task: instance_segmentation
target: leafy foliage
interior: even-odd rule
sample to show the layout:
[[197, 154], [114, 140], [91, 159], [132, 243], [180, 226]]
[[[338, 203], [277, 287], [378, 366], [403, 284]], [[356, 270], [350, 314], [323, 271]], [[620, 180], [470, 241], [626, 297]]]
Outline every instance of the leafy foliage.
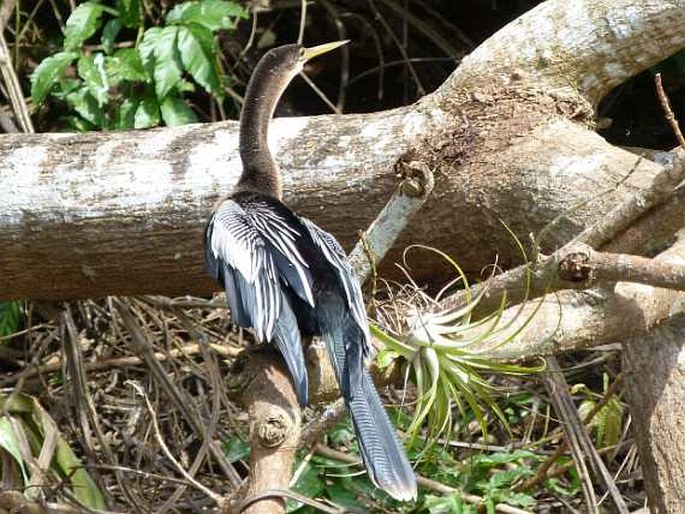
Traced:
[[[623, 430], [623, 419], [625, 408], [618, 398], [612, 396], [597, 412], [591, 420], [589, 425], [592, 431], [596, 444], [600, 447], [604, 447], [616, 445], [619, 441]], [[586, 392], [589, 397], [582, 402], [578, 409], [581, 419], [583, 419], [592, 411], [596, 408], [598, 402], [595, 398], [591, 396], [591, 391], [583, 384], [577, 384], [571, 389], [575, 393], [581, 391]], [[603, 376], [603, 387], [605, 395], [609, 387], [609, 376], [605, 373]]]
[[[11, 484], [14, 476], [22, 476], [23, 486], [27, 486], [25, 494], [29, 500], [37, 500], [41, 489], [35, 485], [48, 485], [43, 483], [47, 476], [41, 478], [41, 483], [34, 482], [36, 477], [30, 478], [27, 469], [43, 452], [53, 444], [53, 456], [50, 462], [50, 470], [59, 481], [60, 486], [66, 486], [71, 490], [70, 494], [87, 508], [104, 510], [106, 506], [104, 495], [88, 472], [83, 468], [80, 462], [60, 433], [53, 419], [33, 397], [23, 394], [17, 394], [11, 397], [0, 397], [0, 408], [6, 411], [8, 415], [0, 418], [0, 456], [4, 462], [2, 484]], [[12, 459], [4, 458], [5, 454]]]
[[5, 337], [17, 332], [19, 329], [22, 311], [21, 306], [21, 302], [15, 301], [0, 301], [0, 337]]
[[[70, 128], [80, 130], [146, 128], [164, 123], [171, 126], [197, 121], [197, 116], [184, 99], [187, 93], [194, 92], [198, 85], [218, 102], [223, 101], [226, 78], [221, 71], [218, 58], [219, 49], [213, 32], [234, 29], [238, 20], [246, 16], [246, 11], [232, 0], [198, 0], [177, 4], [165, 17], [165, 26], [145, 28], [140, 0], [118, 0], [116, 10], [91, 0], [80, 4], [67, 20], [64, 30], [63, 50], [43, 60], [33, 72], [31, 94], [34, 103], [37, 107], [49, 96], [65, 102], [73, 113], [65, 120]], [[127, 42], [117, 43], [122, 36], [130, 36], [133, 29], [138, 30], [133, 48], [127, 47]], [[99, 33], [100, 49], [93, 51], [83, 46]], [[76, 77], [66, 72], [75, 64]]]

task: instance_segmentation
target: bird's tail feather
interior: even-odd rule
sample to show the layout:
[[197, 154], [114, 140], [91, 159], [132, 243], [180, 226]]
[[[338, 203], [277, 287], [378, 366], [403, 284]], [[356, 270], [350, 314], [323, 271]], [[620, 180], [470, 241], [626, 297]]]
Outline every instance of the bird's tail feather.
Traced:
[[373, 482], [396, 499], [404, 501], [415, 500], [417, 495], [417, 487], [415, 475], [392, 425], [368, 372], [364, 369], [362, 377], [360, 390], [348, 402], [348, 408], [359, 443], [360, 452], [366, 468]]
[[367, 370], [363, 367], [363, 363], [353, 348], [360, 348], [362, 332], [350, 317], [346, 316], [342, 323], [323, 323], [322, 334], [327, 346], [357, 437], [363, 462], [372, 481], [379, 487], [398, 500], [407, 501], [416, 499], [417, 493], [416, 477]]

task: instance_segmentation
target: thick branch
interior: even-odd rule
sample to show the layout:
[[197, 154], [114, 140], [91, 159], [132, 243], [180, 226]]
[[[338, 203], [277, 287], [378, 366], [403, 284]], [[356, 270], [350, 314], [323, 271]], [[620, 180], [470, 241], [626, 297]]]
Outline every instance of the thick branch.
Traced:
[[[410, 160], [426, 164], [436, 175], [435, 201], [419, 214], [389, 256], [390, 261], [401, 259], [401, 249], [410, 243], [424, 243], [451, 253], [470, 273], [477, 273], [497, 256], [506, 268], [522, 260], [498, 219], [502, 219], [523, 239], [565, 214], [541, 250], [557, 248], [608, 212], [623, 196], [641, 186], [661, 168], [652, 162], [639, 162], [634, 172], [615, 194], [601, 195], [588, 205], [586, 192], [611, 190], [635, 165], [635, 156], [610, 146], [602, 138], [567, 119], [586, 121], [591, 114], [573, 93], [566, 97], [540, 87], [540, 60], [524, 60], [516, 79], [504, 86], [493, 75], [498, 60], [513, 63], [521, 48], [537, 48], [549, 53], [548, 38], [535, 37], [529, 44], [513, 44], [509, 28], [485, 44], [492, 45], [501, 38], [502, 52], [477, 52], [449, 80], [446, 87], [408, 108], [375, 114], [278, 120], [274, 125], [272, 145], [285, 172], [286, 200], [295, 208], [338, 236], [348, 248], [359, 230], [368, 226], [395, 186], [393, 164], [410, 151]], [[3, 250], [0, 254], [0, 276], [13, 278], [0, 281], [0, 298], [25, 297], [52, 299], [139, 293], [204, 294], [215, 287], [203, 271], [201, 236], [204, 222], [216, 197], [231, 190], [239, 172], [235, 123], [222, 123], [151, 131], [105, 134], [6, 136], [0, 139], [3, 185], [10, 192], [0, 213]], [[584, 41], [586, 27], [596, 26], [592, 41], [605, 43], [613, 70], [619, 63], [632, 72], [633, 53], [610, 51], [614, 44], [639, 47], [643, 40], [657, 41], [661, 57], [683, 44], [676, 34], [666, 42], [653, 34], [653, 26], [684, 10], [675, 2], [662, 9], [614, 9], [609, 19], [595, 7], [597, 0], [577, 1], [570, 10], [565, 2], [555, 0], [542, 4], [585, 20], [567, 25], [580, 35], [568, 56], [558, 44], [559, 60], [545, 72], [558, 77], [567, 71], [562, 62], [581, 58], [580, 47], [598, 48]], [[438, 276], [445, 270], [431, 258], [409, 263], [417, 280]], [[609, 37], [622, 23], [631, 28], [624, 40]], [[660, 27], [667, 36], [675, 29]]]
[[[604, 95], [632, 76], [647, 69], [685, 46], [685, 1], [656, 2], [636, 2], [632, 0], [573, 0], [552, 0], [542, 3], [505, 27], [465, 58], [453, 81], [457, 83], [480, 81], [484, 72], [509, 76], [519, 70], [533, 72], [541, 82], [565, 89], [571, 85], [593, 105], [597, 105]], [[446, 97], [453, 86], [449, 81], [445, 86]]]

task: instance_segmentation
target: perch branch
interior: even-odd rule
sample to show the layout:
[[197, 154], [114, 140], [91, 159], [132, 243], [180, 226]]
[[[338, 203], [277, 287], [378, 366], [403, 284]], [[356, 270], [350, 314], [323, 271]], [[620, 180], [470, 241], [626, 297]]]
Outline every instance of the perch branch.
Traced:
[[[285, 507], [284, 498], [265, 494], [268, 490], [288, 488], [298, 442], [305, 440], [309, 445], [318, 438], [322, 430], [345, 412], [343, 403], [339, 401], [321, 417], [326, 420], [312, 423], [303, 436], [299, 421], [300, 411], [290, 377], [279, 355], [264, 352], [256, 357], [250, 355], [248, 363], [237, 366], [244, 370], [248, 378], [243, 376], [233, 380], [248, 384], [242, 395], [242, 403], [249, 406], [251, 425], [251, 448], [249, 485], [245, 502], [250, 504], [244, 511], [250, 513], [282, 513]], [[400, 175], [402, 179], [395, 192], [378, 215], [363, 238], [357, 245], [351, 256], [352, 265], [356, 275], [362, 282], [371, 274], [376, 262], [383, 258], [412, 217], [426, 201], [433, 188], [433, 175], [425, 165], [407, 164]], [[332, 367], [321, 359], [317, 375], [334, 376]], [[275, 432], [281, 434], [277, 442], [265, 445], [263, 432]], [[264, 429], [276, 422], [277, 428]], [[320, 383], [332, 381], [322, 379]]]

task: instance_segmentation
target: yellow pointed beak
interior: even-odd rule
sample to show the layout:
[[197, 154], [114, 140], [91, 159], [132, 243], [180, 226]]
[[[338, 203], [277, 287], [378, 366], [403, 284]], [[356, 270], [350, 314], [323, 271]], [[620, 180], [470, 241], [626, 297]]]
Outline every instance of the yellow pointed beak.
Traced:
[[331, 51], [348, 43], [350, 40], [343, 40], [323, 44], [308, 48], [304, 48], [304, 51], [302, 55], [302, 61], [306, 62], [313, 58], [323, 54]]

